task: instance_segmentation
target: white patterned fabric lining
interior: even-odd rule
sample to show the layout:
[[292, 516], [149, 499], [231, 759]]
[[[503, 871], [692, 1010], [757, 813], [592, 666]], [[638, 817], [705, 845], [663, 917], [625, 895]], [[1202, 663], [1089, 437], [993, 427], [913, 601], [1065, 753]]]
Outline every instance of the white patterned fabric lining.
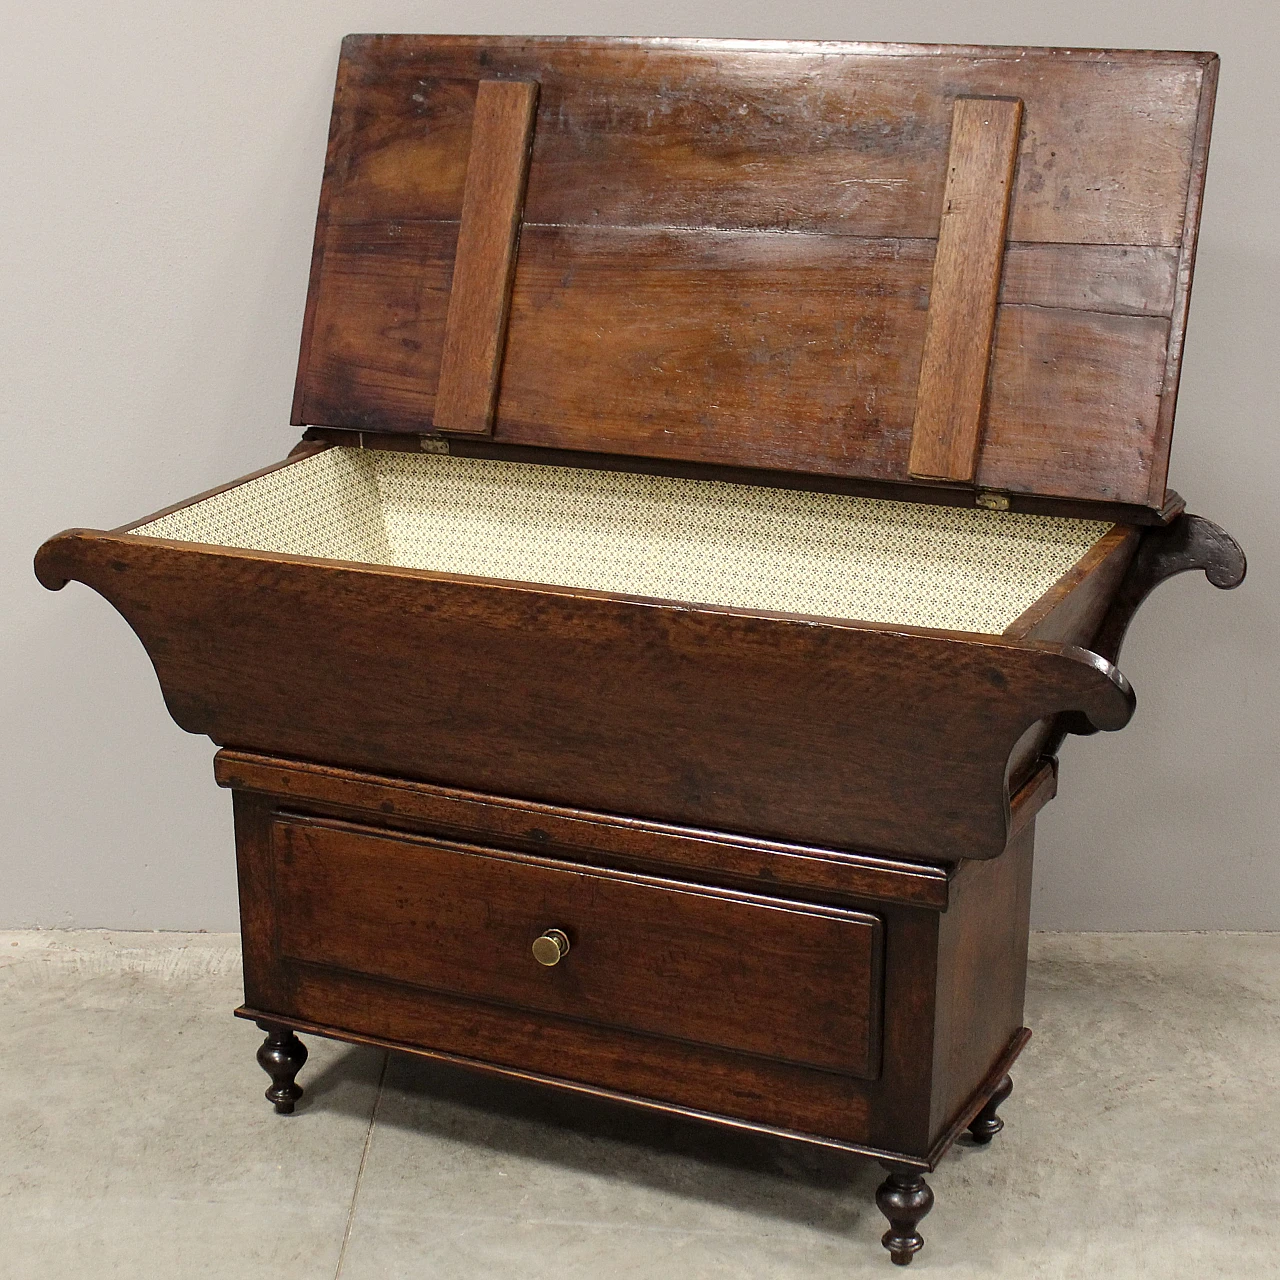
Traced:
[[161, 518], [134, 531], [156, 537], [621, 593], [696, 603], [998, 634], [1049, 589], [1112, 525], [1105, 523], [894, 502], [727, 483], [454, 457], [333, 448]]
[[367, 452], [335, 447], [173, 512], [132, 531], [148, 536], [246, 549], [379, 564], [392, 563], [381, 513], [373, 465]]

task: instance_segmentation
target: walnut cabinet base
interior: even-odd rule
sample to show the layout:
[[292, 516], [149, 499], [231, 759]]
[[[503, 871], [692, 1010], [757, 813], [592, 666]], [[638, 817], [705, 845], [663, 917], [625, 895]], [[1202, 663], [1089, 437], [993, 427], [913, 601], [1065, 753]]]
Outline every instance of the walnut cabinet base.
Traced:
[[1002, 1127], [995, 1110], [1010, 1093], [1009, 1068], [1030, 1035], [1022, 1026], [1034, 821], [996, 859], [929, 865], [626, 819], [224, 749], [217, 758], [217, 779], [234, 794], [247, 1003], [237, 1011], [267, 1032], [258, 1060], [271, 1077], [267, 1098], [286, 1115], [302, 1094], [295, 1078], [307, 1059], [298, 1031], [401, 1051], [721, 1124], [828, 1146], [879, 1159], [889, 1172], [876, 1198], [891, 1226], [882, 1243], [903, 1266], [923, 1244], [917, 1226], [934, 1201], [923, 1177], [966, 1129], [982, 1144]]

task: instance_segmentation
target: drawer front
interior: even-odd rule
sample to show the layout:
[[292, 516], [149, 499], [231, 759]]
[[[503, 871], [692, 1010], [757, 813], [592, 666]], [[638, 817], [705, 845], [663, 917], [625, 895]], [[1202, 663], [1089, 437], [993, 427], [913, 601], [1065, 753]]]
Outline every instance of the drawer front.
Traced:
[[[315, 819], [278, 815], [271, 824], [278, 949], [283, 958], [422, 987], [449, 994], [870, 1079], [879, 1069], [881, 923], [876, 915], [793, 903]], [[553, 928], [568, 937], [569, 951], [553, 967], [537, 963], [531, 944]]]

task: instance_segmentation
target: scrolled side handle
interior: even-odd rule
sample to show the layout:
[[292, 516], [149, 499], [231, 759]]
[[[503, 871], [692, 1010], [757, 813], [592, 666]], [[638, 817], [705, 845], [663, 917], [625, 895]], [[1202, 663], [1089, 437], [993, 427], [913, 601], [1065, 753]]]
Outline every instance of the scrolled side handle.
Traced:
[[1183, 514], [1166, 527], [1145, 531], [1137, 551], [1091, 647], [1094, 652], [1114, 663], [1117, 658], [1127, 630], [1137, 610], [1151, 592], [1164, 581], [1183, 572], [1202, 570], [1212, 584], [1220, 589], [1234, 589], [1245, 579], [1247, 568], [1246, 556], [1236, 540], [1211, 521], [1195, 515]]
[[1060, 713], [1056, 720], [1059, 732], [1086, 735], [1102, 732], [1114, 732], [1123, 728], [1130, 722], [1136, 708], [1136, 694], [1126, 677], [1111, 662], [1092, 651], [1068, 645], [1062, 651], [1091, 673], [1092, 678], [1087, 686], [1082, 685], [1076, 709]]
[[34, 561], [34, 571], [39, 582], [48, 590], [55, 591], [62, 589], [68, 582], [77, 578], [77, 572], [83, 565], [87, 556], [91, 555], [95, 541], [102, 536], [102, 531], [84, 528], [71, 528], [50, 538], [38, 549]]

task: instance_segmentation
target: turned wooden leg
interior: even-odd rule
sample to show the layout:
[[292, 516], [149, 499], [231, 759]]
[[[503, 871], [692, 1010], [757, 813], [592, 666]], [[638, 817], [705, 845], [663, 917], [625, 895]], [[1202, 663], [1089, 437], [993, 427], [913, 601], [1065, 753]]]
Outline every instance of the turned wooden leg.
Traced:
[[273, 1081], [264, 1094], [279, 1114], [292, 1114], [297, 1100], [302, 1096], [304, 1090], [295, 1083], [295, 1077], [307, 1060], [308, 1050], [289, 1027], [259, 1020], [256, 1025], [267, 1034], [257, 1053], [257, 1061]]
[[1011, 1076], [1005, 1075], [987, 1103], [970, 1124], [968, 1130], [974, 1142], [985, 1146], [1004, 1126], [1004, 1121], [996, 1115], [997, 1110], [1009, 1097], [1013, 1088]]
[[914, 1254], [923, 1247], [924, 1240], [916, 1229], [918, 1223], [929, 1213], [934, 1203], [934, 1196], [919, 1170], [882, 1162], [890, 1174], [876, 1192], [877, 1205], [890, 1224], [890, 1229], [882, 1238], [882, 1244], [889, 1252], [894, 1265], [904, 1266], [910, 1263]]

